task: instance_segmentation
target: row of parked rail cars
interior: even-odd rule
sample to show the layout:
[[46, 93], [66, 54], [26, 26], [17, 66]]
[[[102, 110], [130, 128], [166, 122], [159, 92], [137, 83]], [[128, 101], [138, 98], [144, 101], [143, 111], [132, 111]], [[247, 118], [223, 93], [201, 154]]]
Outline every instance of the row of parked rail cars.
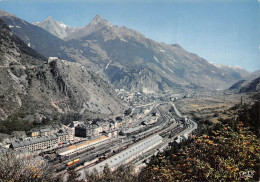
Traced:
[[95, 149], [94, 145], [93, 147], [87, 148], [86, 150], [75, 152], [77, 153], [71, 153], [73, 154], [63, 156], [59, 155], [57, 155], [57, 157], [49, 162], [52, 162], [53, 164], [57, 164], [67, 160], [71, 158], [73, 158], [79, 155], [86, 153]]
[[[89, 167], [103, 161], [104, 160], [126, 149], [134, 143], [135, 142], [129, 141], [115, 149], [111, 150], [112, 149], [108, 149], [100, 153], [89, 156], [88, 157], [75, 159], [70, 161], [65, 164], [65, 163], [62, 165], [56, 168], [56, 172], [59, 172], [66, 169], [75, 168], [80, 166]], [[100, 148], [101, 151], [105, 149], [106, 148]]]
[[[81, 166], [88, 167], [95, 164], [100, 162], [124, 150], [134, 143], [133, 141], [130, 141], [118, 147], [113, 149], [114, 150], [109, 149], [105, 150], [106, 148], [107, 147], [102, 147], [98, 150], [103, 152], [98, 152], [97, 154], [93, 154], [88, 156], [84, 156], [84, 155], [78, 158], [80, 160], [78, 161], [77, 159], [73, 159], [74, 156], [75, 158], [74, 154], [72, 155], [61, 158], [59, 156], [58, 163], [59, 163], [65, 160], [70, 162], [62, 163], [56, 168], [56, 172], [59, 172], [66, 169], [75, 168]], [[68, 159], [72, 158], [71, 159], [71, 160]]]
[[160, 131], [165, 128], [166, 124], [167, 125], [166, 121], [165, 123], [163, 123], [159, 125], [153, 127], [143, 131], [139, 133], [137, 133], [134, 135], [132, 135], [132, 136], [134, 140], [134, 142], [137, 142], [143, 139], [156, 133]]
[[64, 163], [56, 168], [56, 172], [58, 172], [62, 171], [66, 169], [70, 169], [75, 168], [81, 166], [90, 167], [88, 166], [93, 165], [99, 162], [104, 160], [109, 157], [112, 153], [111, 154], [111, 149], [109, 149], [101, 153], [95, 155], [91, 155], [87, 157], [83, 158], [72, 159], [72, 160], [66, 163]]

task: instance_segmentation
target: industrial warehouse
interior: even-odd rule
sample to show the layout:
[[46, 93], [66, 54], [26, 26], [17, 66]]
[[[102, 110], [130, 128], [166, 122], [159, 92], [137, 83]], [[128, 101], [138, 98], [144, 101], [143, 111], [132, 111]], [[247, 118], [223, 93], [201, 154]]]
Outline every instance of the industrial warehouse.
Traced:
[[89, 172], [91, 173], [94, 169], [97, 169], [98, 172], [102, 172], [106, 164], [111, 168], [109, 169], [113, 170], [120, 166], [120, 165], [125, 164], [141, 155], [162, 142], [162, 137], [158, 135], [154, 135], [154, 136], [149, 137], [131, 146], [118, 154], [115, 155], [105, 160], [94, 166], [89, 168], [88, 171]]

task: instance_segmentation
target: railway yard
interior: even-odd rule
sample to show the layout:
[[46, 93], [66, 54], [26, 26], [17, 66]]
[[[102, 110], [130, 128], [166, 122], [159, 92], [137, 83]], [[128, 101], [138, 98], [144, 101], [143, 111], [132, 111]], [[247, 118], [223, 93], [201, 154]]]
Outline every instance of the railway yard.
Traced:
[[[63, 174], [66, 179], [66, 174], [69, 169], [74, 169], [80, 173], [80, 179], [84, 179], [86, 172], [90, 173], [95, 169], [99, 172], [103, 171], [105, 165], [108, 165], [112, 170], [115, 169], [121, 165], [128, 165], [132, 164], [137, 165], [148, 159], [159, 151], [161, 151], [170, 146], [169, 143], [187, 138], [197, 127], [197, 123], [181, 115], [181, 114], [173, 103], [158, 101], [152, 103], [150, 111], [129, 125], [128, 127], [121, 130], [119, 135], [115, 137], [111, 137], [104, 135], [91, 139], [68, 145], [58, 149], [42, 153], [41, 155], [49, 164], [54, 166], [57, 174]], [[152, 122], [148, 121], [152, 118], [151, 115], [156, 115], [157, 120]], [[169, 110], [164, 108], [174, 108], [174, 114], [170, 113]]]

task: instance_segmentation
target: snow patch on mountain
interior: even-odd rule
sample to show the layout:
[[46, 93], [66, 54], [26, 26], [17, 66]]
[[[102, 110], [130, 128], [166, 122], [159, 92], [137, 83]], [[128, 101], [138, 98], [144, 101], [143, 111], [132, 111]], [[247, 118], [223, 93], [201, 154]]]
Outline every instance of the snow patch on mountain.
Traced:
[[78, 28], [73, 28], [66, 25], [62, 22], [57, 21], [52, 18], [53, 17], [48, 17], [48, 18], [41, 22], [35, 22], [34, 25], [38, 26], [44, 29], [50, 33], [62, 39], [67, 36], [68, 36]]
[[158, 64], [159, 62], [159, 61], [154, 55], [154, 59]]
[[217, 64], [212, 62], [208, 62], [218, 68], [225, 68], [238, 69], [243, 70], [245, 69], [237, 65], [234, 66], [230, 65]]
[[59, 25], [64, 28], [67, 28], [67, 25], [63, 24], [65, 23], [60, 22]]

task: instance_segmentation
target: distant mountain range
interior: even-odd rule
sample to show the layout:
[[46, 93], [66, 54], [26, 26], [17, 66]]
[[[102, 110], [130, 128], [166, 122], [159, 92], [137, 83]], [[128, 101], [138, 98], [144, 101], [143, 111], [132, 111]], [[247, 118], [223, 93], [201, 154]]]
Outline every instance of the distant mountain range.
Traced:
[[2, 11], [0, 11], [0, 18], [4, 20], [16, 35], [24, 41], [28, 45], [40, 53], [47, 57], [54, 56], [74, 62], [78, 62], [101, 76], [105, 80], [112, 84], [116, 88], [122, 88], [132, 91], [140, 91], [148, 93], [159, 92], [170, 90], [177, 92], [211, 89], [226, 89], [239, 80], [249, 77], [251, 75], [246, 70], [227, 67], [222, 67], [212, 64], [200, 57], [184, 50], [181, 46], [176, 44], [170, 45], [156, 42], [146, 37], [139, 32], [124, 27], [120, 27], [112, 24], [98, 15], [89, 24], [82, 28], [72, 28], [54, 20], [50, 17], [40, 23], [34, 25]]
[[[249, 72], [245, 70], [245, 69], [238, 66], [231, 66], [219, 64], [215, 64], [211, 62], [209, 62], [218, 68], [222, 70], [224, 70], [235, 76], [239, 76], [238, 77], [240, 76], [244, 78], [248, 78], [247, 77], [252, 75], [253, 74], [249, 74]], [[259, 74], [260, 76], [260, 73]]]
[[66, 25], [64, 23], [53, 20], [53, 18], [52, 17], [48, 17], [47, 19], [42, 22], [35, 22], [34, 25], [36, 25], [46, 30], [57, 37], [58, 37], [62, 39], [69, 36], [74, 32], [80, 28], [73, 28]]
[[[81, 64], [54, 59], [48, 63], [46, 58], [41, 55], [26, 45], [22, 40], [15, 36], [8, 26], [0, 19], [0, 107], [0, 120], [4, 120], [10, 117], [16, 116], [15, 121], [21, 120], [25, 123], [31, 123], [35, 121], [39, 122], [47, 116], [50, 117], [72, 113], [76, 113], [88, 117], [100, 117], [119, 114], [123, 109], [127, 105], [117, 97], [112, 87], [106, 82], [94, 73], [87, 70]], [[37, 28], [29, 30], [39, 30], [40, 33], [45, 31]], [[16, 26], [23, 26], [16, 21]], [[30, 27], [31, 25], [25, 22], [24, 25]], [[0, 125], [0, 131], [3, 129]], [[43, 35], [49, 35], [47, 33]]]

